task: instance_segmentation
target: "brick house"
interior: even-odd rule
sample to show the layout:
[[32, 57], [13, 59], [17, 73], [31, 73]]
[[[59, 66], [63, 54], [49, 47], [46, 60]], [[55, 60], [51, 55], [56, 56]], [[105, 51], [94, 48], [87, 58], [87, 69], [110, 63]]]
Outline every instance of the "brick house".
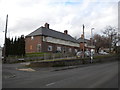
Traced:
[[92, 45], [92, 39], [90, 37], [90, 40], [86, 39], [82, 39], [84, 38], [82, 34], [81, 36], [77, 41], [79, 42], [80, 46], [80, 50], [83, 51], [83, 47], [85, 51], [88, 50], [90, 51], [92, 48], [95, 52], [95, 47], [96, 46]]
[[79, 42], [71, 36], [69, 35], [67, 30], [64, 31], [64, 33], [53, 30], [49, 28], [49, 24], [47, 23], [45, 23], [44, 27], [42, 26], [26, 36], [25, 39], [25, 43], [26, 41], [25, 47], [26, 53], [41, 52], [56, 52], [67, 53], [65, 52], [70, 53], [76, 53], [79, 49]]

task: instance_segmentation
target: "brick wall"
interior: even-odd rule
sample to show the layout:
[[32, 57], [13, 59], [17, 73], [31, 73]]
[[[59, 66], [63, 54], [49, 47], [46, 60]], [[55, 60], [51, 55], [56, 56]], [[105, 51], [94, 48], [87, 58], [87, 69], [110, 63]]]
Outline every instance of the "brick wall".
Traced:
[[[42, 36], [34, 36], [33, 39], [30, 37], [26, 37], [25, 40], [25, 47], [26, 53], [38, 52], [37, 47], [38, 44], [41, 44], [42, 45]], [[41, 47], [42, 47], [43, 46], [41, 46]]]
[[[57, 51], [57, 47], [61, 47], [62, 52], [65, 50], [63, 50], [65, 47], [67, 53], [68, 51], [69, 53], [69, 48], [71, 48], [71, 53], [75, 53], [75, 49], [79, 50], [81, 48], [68, 46], [57, 44], [55, 44], [47, 42], [43, 42], [42, 45], [45, 47], [42, 47], [42, 51], [45, 52], [56, 52]], [[52, 51], [48, 51], [48, 46], [52, 46]]]
[[83, 50], [84, 46], [84, 43], [80, 43], [80, 50]]
[[[81, 48], [75, 47], [62, 45], [58, 44], [50, 43], [51, 42], [46, 42], [42, 41], [43, 37], [41, 36], [34, 36], [32, 40], [32, 37], [26, 37], [25, 40], [26, 43], [25, 46], [26, 53], [41, 52], [56, 52], [57, 51], [57, 47], [61, 47], [63, 53], [64, 50], [62, 49], [65, 48], [67, 53], [75, 53], [75, 49], [79, 50]], [[38, 51], [37, 46], [39, 43], [41, 45], [40, 50], [41, 51]], [[48, 51], [48, 46], [52, 46], [52, 51]], [[69, 52], [69, 48], [71, 48], [71, 52]]]

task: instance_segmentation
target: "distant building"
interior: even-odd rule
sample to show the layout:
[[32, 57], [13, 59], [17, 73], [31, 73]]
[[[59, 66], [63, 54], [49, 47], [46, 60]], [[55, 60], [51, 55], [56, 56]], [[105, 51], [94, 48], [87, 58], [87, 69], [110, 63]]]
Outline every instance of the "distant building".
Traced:
[[78, 41], [80, 45], [80, 49], [82, 52], [84, 47], [85, 51], [88, 50], [90, 51], [92, 48], [95, 52], [95, 46], [92, 40], [92, 37], [90, 40], [86, 39], [85, 40], [83, 35], [81, 35], [81, 37], [76, 41]]
[[70, 53], [75, 53], [81, 48], [79, 48], [80, 46], [78, 41], [68, 34], [68, 30], [65, 30], [64, 33], [53, 30], [49, 28], [49, 24], [47, 23], [45, 23], [44, 27], [42, 26], [31, 33], [25, 37], [25, 41], [26, 43], [25, 47], [26, 53], [41, 52], [55, 52]]

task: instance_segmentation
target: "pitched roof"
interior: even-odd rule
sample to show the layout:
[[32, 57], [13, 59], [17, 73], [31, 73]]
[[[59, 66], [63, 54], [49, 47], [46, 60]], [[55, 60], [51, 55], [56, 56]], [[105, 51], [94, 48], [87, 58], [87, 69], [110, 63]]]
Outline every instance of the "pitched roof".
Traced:
[[86, 43], [90, 40], [87, 39], [80, 38], [77, 40], [79, 43], [84, 42]]
[[51, 29], [48, 29], [44, 27], [41, 27], [39, 28], [26, 36], [27, 37], [31, 36], [35, 36], [39, 35], [46, 36], [54, 37], [55, 38], [64, 40], [69, 41], [75, 42], [76, 43], [80, 43], [78, 41], [71, 36], [67, 34], [65, 34], [61, 32], [56, 31]]

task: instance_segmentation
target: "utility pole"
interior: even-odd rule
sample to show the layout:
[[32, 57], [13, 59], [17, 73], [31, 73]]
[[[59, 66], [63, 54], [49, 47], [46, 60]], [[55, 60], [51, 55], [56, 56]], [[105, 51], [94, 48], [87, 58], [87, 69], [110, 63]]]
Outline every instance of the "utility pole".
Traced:
[[8, 20], [8, 15], [7, 13], [6, 20], [6, 24], [5, 31], [5, 35], [4, 48], [4, 64], [6, 61], [6, 42], [7, 32]]
[[83, 57], [84, 59], [85, 49], [85, 42], [84, 33], [84, 29], [85, 27], [83, 23]]
[[[93, 49], [91, 48], [90, 52], [91, 60], [91, 64], [93, 61]], [[91, 47], [93, 45], [93, 37], [92, 30], [95, 28], [91, 28]]]
[[93, 35], [92, 30], [95, 28], [91, 28], [91, 47], [93, 44]]

